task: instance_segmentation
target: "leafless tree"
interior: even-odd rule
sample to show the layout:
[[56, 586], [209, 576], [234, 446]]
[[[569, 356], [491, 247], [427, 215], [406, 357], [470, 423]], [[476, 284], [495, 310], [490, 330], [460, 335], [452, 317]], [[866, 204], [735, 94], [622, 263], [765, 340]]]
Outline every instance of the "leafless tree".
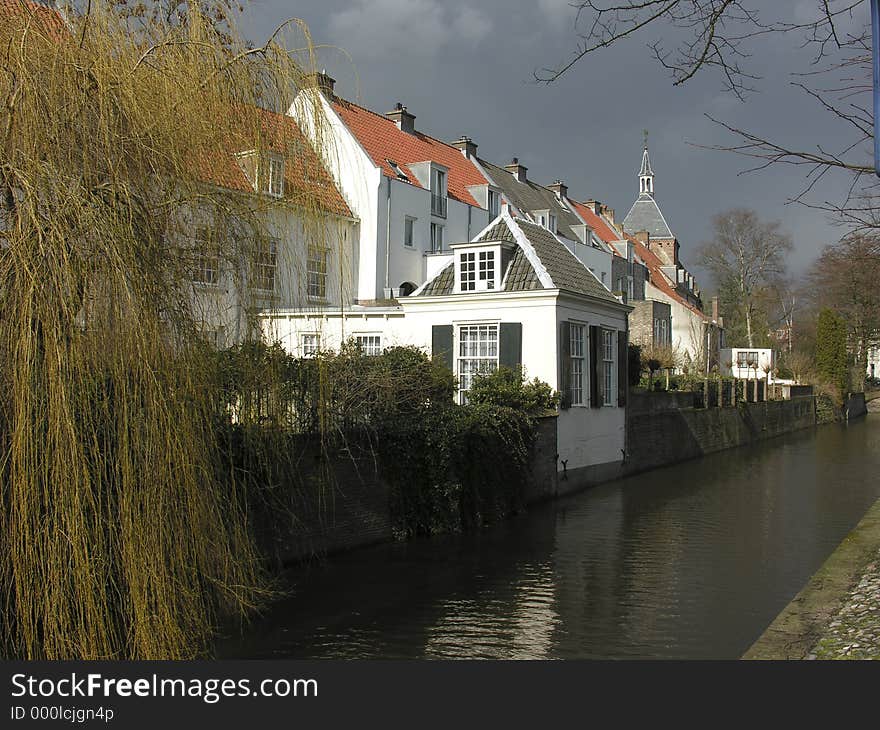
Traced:
[[813, 300], [817, 306], [830, 307], [839, 313], [847, 323], [849, 346], [856, 368], [858, 379], [863, 382], [867, 369], [868, 349], [880, 340], [880, 260], [880, 236], [873, 234], [854, 233], [825, 248], [808, 275]]
[[700, 264], [710, 272], [719, 287], [736, 293], [745, 319], [748, 346], [753, 347], [755, 334], [753, 324], [758, 296], [778, 277], [785, 271], [786, 255], [792, 248], [792, 242], [789, 236], [781, 231], [778, 222], [762, 222], [755, 212], [747, 209], [733, 209], [716, 215], [713, 219], [713, 239], [701, 245], [698, 255]]
[[[759, 85], [760, 77], [750, 63], [754, 48], [792, 33], [813, 51], [812, 65], [791, 78], [791, 83], [814, 100], [818, 108], [837, 124], [833, 132], [813, 149], [794, 146], [784, 139], [771, 139], [758, 131], [745, 129], [711, 117], [711, 121], [730, 132], [734, 141], [709, 148], [740, 154], [750, 160], [749, 172], [777, 164], [790, 165], [804, 172], [805, 184], [791, 195], [793, 201], [830, 213], [835, 220], [856, 229], [880, 228], [880, 204], [871, 156], [873, 117], [871, 109], [871, 39], [866, 0], [815, 0], [812, 17], [797, 22], [782, 16], [781, 4], [767, 4], [759, 9], [759, 3], [742, 0], [578, 0], [573, 3], [578, 12], [575, 26], [579, 39], [569, 59], [535, 73], [536, 80], [550, 84], [571, 71], [586, 57], [617, 43], [652, 34], [669, 40], [648, 41], [656, 61], [671, 73], [673, 85], [682, 85], [705, 70], [718, 72], [724, 88], [742, 100]], [[816, 199], [816, 183], [835, 173], [846, 175], [847, 192], [841, 201]]]

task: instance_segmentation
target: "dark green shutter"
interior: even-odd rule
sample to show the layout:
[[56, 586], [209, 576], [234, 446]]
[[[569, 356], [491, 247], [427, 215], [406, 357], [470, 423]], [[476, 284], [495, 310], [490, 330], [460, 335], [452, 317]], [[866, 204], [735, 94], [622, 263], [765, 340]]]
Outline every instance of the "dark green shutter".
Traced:
[[628, 387], [628, 333], [625, 329], [618, 331], [618, 366], [617, 370], [618, 382], [618, 399], [617, 403], [618, 407], [626, 407]]
[[602, 398], [604, 369], [601, 357], [601, 328], [597, 326], [589, 326], [589, 353], [590, 361], [588, 369], [590, 376], [590, 404], [594, 409], [602, 406]]
[[453, 369], [453, 325], [434, 325], [432, 328], [432, 358], [444, 364], [451, 370]]
[[570, 408], [571, 404], [571, 355], [570, 322], [564, 321], [560, 323], [559, 334], [559, 385], [558, 389], [561, 396], [560, 407], [564, 409]]
[[515, 370], [522, 366], [522, 323], [514, 322], [516, 323], [501, 323], [499, 333], [499, 366]]

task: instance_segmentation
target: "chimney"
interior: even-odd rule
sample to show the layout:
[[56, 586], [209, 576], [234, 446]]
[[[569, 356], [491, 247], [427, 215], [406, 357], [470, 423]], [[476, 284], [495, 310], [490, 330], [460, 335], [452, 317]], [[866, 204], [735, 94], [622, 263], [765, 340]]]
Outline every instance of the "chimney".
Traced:
[[548, 186], [550, 190], [552, 190], [560, 200], [561, 200], [567, 197], [567, 185], [562, 181], [557, 179], [552, 185]]
[[607, 217], [609, 221], [613, 224], [615, 223], [615, 218], [614, 220], [615, 213], [614, 209], [609, 208], [607, 205], [601, 205], [601, 213]]
[[718, 322], [719, 320], [719, 300], [717, 296], [713, 296], [711, 300], [711, 307], [712, 317], [713, 321]]
[[588, 200], [583, 203], [584, 206], [588, 208], [597, 215], [601, 214], [602, 205], [600, 202], [593, 200]]
[[336, 80], [327, 74], [325, 70], [306, 74], [304, 78], [303, 85], [304, 88], [317, 88], [325, 94], [330, 97], [334, 96], [334, 88]]
[[452, 143], [452, 146], [460, 150], [466, 158], [470, 159], [476, 157], [477, 144], [473, 142], [471, 138], [463, 135], [462, 137]]
[[397, 102], [393, 111], [386, 113], [386, 117], [390, 119], [396, 123], [400, 130], [413, 135], [415, 131], [414, 125], [415, 115], [408, 112], [406, 107], [399, 102]]
[[520, 182], [525, 183], [527, 180], [527, 168], [519, 163], [518, 157], [514, 157], [510, 164], [506, 165], [504, 169], [512, 174]]

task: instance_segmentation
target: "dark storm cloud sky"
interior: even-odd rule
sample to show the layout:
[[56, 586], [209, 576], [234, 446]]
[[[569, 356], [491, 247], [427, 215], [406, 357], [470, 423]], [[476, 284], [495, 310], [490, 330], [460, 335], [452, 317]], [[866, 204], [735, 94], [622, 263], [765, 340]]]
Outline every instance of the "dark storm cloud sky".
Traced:
[[[478, 143], [481, 156], [503, 165], [516, 155], [529, 169], [529, 177], [545, 184], [561, 177], [575, 199], [597, 198], [613, 207], [622, 219], [636, 196], [643, 129], [648, 128], [658, 202], [681, 243], [684, 263], [693, 262], [695, 248], [710, 235], [712, 214], [734, 206], [754, 207], [764, 218], [779, 220], [796, 241], [791, 269], [801, 271], [824, 245], [842, 235], [820, 212], [785, 203], [804, 187], [803, 169], [779, 166], [760, 173], [737, 175], [749, 165], [742, 157], [692, 146], [731, 143], [731, 136], [705, 119], [705, 113], [804, 150], [843, 139], [835, 121], [789, 84], [791, 70], [807, 69], [811, 56], [800, 48], [801, 37], [773, 37], [754, 43], [748, 69], [761, 76], [760, 91], [741, 103], [722, 89], [720, 79], [710, 70], [681, 87], [673, 87], [667, 73], [654, 62], [646, 43], [657, 40], [662, 28], [588, 57], [554, 85], [534, 84], [533, 71], [561, 62], [575, 45], [574, 12], [567, 0], [306, 0], [294, 3], [277, 0], [251, 0], [242, 23], [248, 36], [259, 43], [288, 16], [305, 20], [316, 43], [345, 48], [353, 60], [335, 48], [319, 49], [319, 64], [338, 80], [337, 92], [382, 113], [401, 100], [417, 117], [416, 128], [447, 141], [466, 133]], [[770, 4], [777, 18], [812, 18], [817, 0], [784, 0]], [[839, 200], [845, 191], [846, 177], [825, 183], [812, 199]]]

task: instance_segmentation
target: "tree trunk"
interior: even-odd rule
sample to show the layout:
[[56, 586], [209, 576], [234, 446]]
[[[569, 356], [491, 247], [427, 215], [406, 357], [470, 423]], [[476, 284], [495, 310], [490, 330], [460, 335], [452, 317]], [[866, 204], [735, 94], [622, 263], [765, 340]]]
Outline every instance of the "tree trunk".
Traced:
[[752, 306], [750, 302], [746, 306], [746, 315], [747, 337], [748, 345], [751, 349], [754, 345], [753, 343], [752, 322]]

